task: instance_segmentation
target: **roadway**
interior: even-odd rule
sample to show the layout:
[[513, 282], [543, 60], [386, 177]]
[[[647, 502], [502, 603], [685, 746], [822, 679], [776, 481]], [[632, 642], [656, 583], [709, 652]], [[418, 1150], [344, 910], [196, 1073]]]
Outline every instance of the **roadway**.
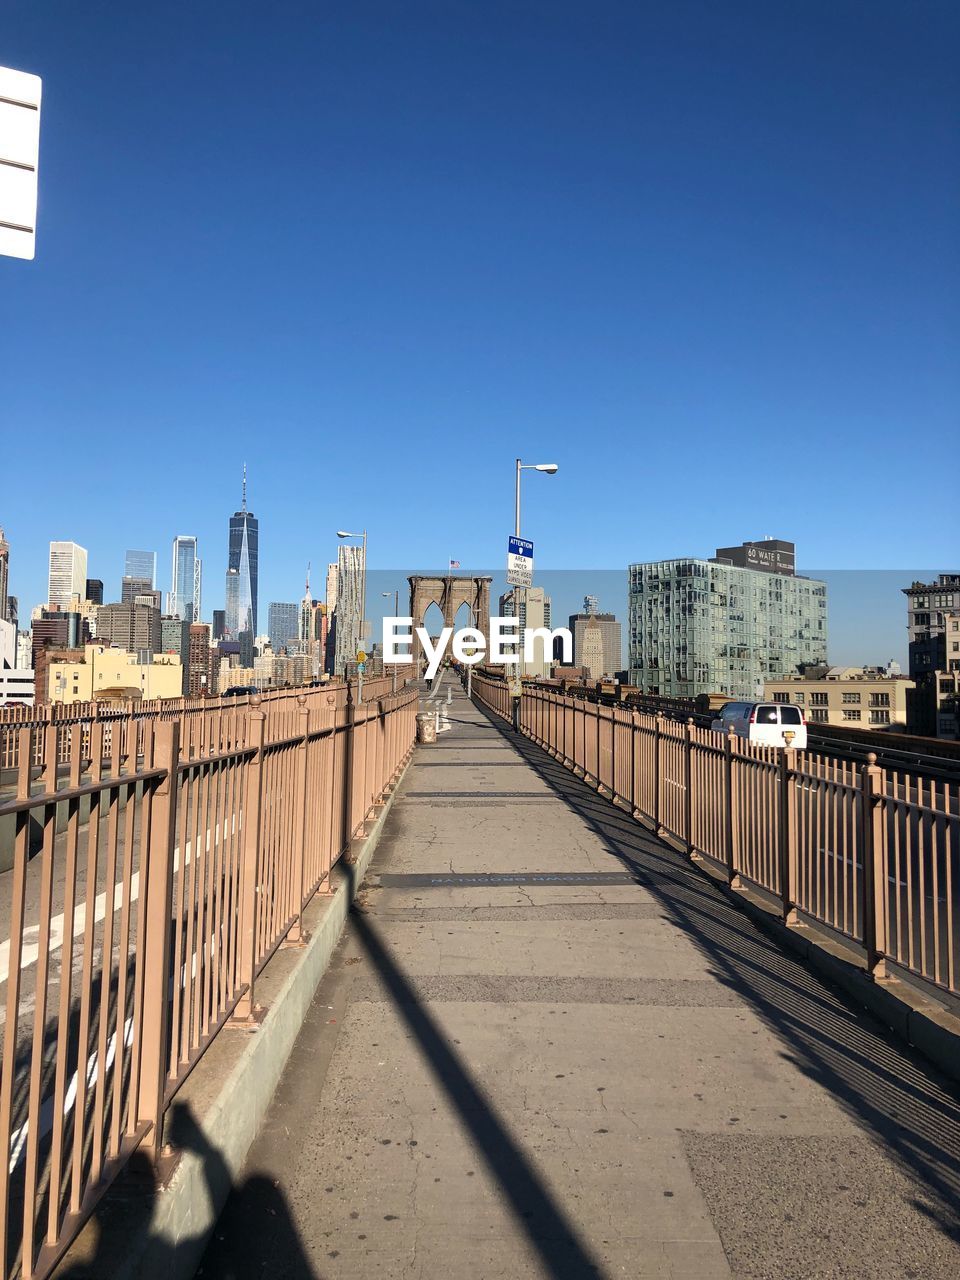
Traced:
[[448, 730], [414, 755], [346, 933], [313, 1004], [271, 1110], [197, 1273], [206, 1280], [385, 1277], [419, 1280], [508, 1277], [849, 1278], [939, 1280], [960, 1275], [960, 1101], [955, 1091], [874, 1021], [759, 933], [709, 879], [537, 749], [442, 682], [424, 701], [445, 707]]

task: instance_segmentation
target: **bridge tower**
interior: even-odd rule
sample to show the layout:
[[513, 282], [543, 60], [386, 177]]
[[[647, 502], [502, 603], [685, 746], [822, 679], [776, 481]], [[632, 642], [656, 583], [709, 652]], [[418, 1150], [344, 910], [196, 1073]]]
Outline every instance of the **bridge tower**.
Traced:
[[483, 635], [485, 642], [489, 647], [490, 592], [491, 576], [447, 575], [433, 576], [414, 575], [407, 578], [410, 585], [410, 611], [414, 626], [413, 655], [418, 668], [423, 659], [422, 647], [416, 634], [416, 628], [423, 625], [425, 613], [433, 602], [442, 610], [445, 627], [454, 627], [457, 611], [465, 602], [471, 610], [471, 625]]

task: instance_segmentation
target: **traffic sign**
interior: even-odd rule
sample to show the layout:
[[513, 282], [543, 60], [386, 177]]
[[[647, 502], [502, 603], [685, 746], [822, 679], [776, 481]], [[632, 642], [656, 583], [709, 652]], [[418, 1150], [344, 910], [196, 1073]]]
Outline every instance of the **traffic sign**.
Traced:
[[359, 665], [365, 663], [367, 656], [365, 651], [359, 650], [356, 656], [356, 660]]
[[506, 578], [508, 584], [513, 586], [528, 587], [532, 586], [533, 568], [533, 545], [531, 541], [511, 536], [508, 541], [507, 570]]
[[37, 203], [41, 77], [0, 66], [0, 255], [32, 260], [35, 255], [35, 228]]

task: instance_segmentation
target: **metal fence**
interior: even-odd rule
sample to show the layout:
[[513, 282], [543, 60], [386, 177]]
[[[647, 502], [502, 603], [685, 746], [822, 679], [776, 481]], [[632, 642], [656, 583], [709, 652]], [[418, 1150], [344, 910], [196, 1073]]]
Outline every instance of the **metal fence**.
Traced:
[[[821, 924], [864, 948], [866, 968], [879, 979], [898, 969], [960, 997], [960, 785], [880, 768], [871, 756], [865, 765], [792, 749], [767, 747], [659, 716], [587, 702], [525, 684], [519, 713], [521, 730], [565, 765], [659, 833], [675, 840], [689, 855], [703, 857], [720, 867], [734, 887], [747, 882], [772, 896], [788, 924], [804, 919]], [[474, 674], [473, 695], [503, 717], [512, 718], [511, 697], [505, 682]]]
[[[332, 693], [339, 706], [346, 702], [347, 686], [345, 682], [330, 682], [324, 685], [265, 691], [259, 695], [242, 695], [231, 697], [159, 699], [118, 705], [89, 702], [0, 707], [0, 771], [16, 771], [19, 767], [20, 729], [33, 727], [33, 764], [38, 768], [45, 766], [47, 750], [53, 740], [59, 766], [67, 765], [70, 757], [73, 726], [83, 725], [85, 750], [89, 755], [93, 725], [103, 725], [102, 743], [106, 758], [110, 757], [115, 732], [121, 735], [121, 755], [142, 755], [144, 727], [156, 721], [178, 720], [182, 750], [201, 752], [211, 743], [232, 742], [256, 697], [269, 722], [268, 732], [283, 735], [296, 716], [300, 698], [306, 696], [309, 706], [324, 706]], [[363, 697], [376, 698], [393, 689], [392, 676], [364, 681]], [[58, 730], [54, 738], [46, 731], [52, 726]]]
[[197, 712], [185, 734], [181, 717], [153, 717], [136, 727], [115, 721], [46, 725], [43, 761], [60, 760], [59, 735], [66, 731], [68, 774], [47, 763], [37, 784], [32, 726], [19, 728], [17, 794], [0, 808], [16, 822], [13, 869], [5, 874], [0, 979], [4, 983], [0, 1063], [0, 1214], [0, 1276], [46, 1277], [133, 1149], [159, 1149], [164, 1112], [207, 1046], [226, 1023], [255, 1026], [257, 976], [281, 943], [301, 941], [303, 908], [329, 887], [331, 871], [403, 768], [414, 741], [417, 693], [413, 688], [373, 697], [369, 682], [361, 705], [345, 690], [314, 690], [274, 704], [253, 699], [247, 708]]

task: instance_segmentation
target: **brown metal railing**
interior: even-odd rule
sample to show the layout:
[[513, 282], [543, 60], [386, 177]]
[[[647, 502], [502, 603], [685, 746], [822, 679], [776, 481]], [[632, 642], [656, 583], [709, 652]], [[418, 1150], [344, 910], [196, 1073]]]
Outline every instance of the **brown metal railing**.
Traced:
[[[0, 936], [0, 1034], [0, 1224], [0, 1276], [46, 1277], [111, 1180], [135, 1148], [159, 1149], [164, 1111], [212, 1039], [226, 1022], [255, 1025], [257, 977], [281, 942], [302, 940], [302, 911], [317, 892], [329, 891], [331, 871], [401, 771], [414, 743], [417, 691], [411, 688], [375, 696], [369, 681], [359, 705], [348, 688], [302, 691], [292, 699], [251, 701], [248, 707], [191, 712], [185, 736], [183, 717], [157, 715], [134, 728], [130, 723], [46, 724], [42, 776], [36, 780], [33, 726], [19, 728], [16, 796], [0, 805], [0, 818], [15, 823], [14, 848]], [[62, 759], [57, 738], [65, 732], [67, 775], [52, 762]]]
[[[864, 765], [803, 751], [767, 747], [659, 716], [589, 702], [524, 683], [520, 711], [520, 729], [566, 766], [687, 852], [718, 864], [734, 887], [748, 882], [766, 892], [789, 924], [804, 919], [836, 932], [864, 949], [866, 968], [876, 977], [886, 977], [892, 968], [960, 997], [960, 786], [878, 767], [872, 755]], [[474, 674], [473, 696], [507, 720], [512, 716], [510, 691], [504, 681]]]
[[[103, 744], [108, 757], [111, 751], [114, 732], [122, 734], [121, 753], [128, 757], [135, 752], [131, 735], [136, 736], [136, 755], [142, 754], [144, 726], [157, 720], [178, 720], [182, 750], [203, 752], [209, 742], [232, 741], [238, 725], [242, 727], [255, 695], [241, 695], [233, 697], [177, 698], [131, 702], [122, 707], [92, 702], [0, 707], [0, 771], [16, 771], [19, 766], [19, 729], [33, 727], [33, 765], [42, 768], [50, 740], [47, 729], [56, 726], [56, 755], [59, 766], [69, 764], [73, 726], [80, 723], [84, 731], [84, 749], [89, 753], [93, 725], [104, 725]], [[332, 693], [340, 706], [346, 702], [347, 684], [339, 680], [323, 685], [271, 690], [256, 695], [270, 725], [268, 732], [283, 735], [296, 719], [299, 698], [305, 696], [311, 705], [320, 705]], [[363, 698], [377, 698], [393, 689], [391, 676], [364, 681]]]

